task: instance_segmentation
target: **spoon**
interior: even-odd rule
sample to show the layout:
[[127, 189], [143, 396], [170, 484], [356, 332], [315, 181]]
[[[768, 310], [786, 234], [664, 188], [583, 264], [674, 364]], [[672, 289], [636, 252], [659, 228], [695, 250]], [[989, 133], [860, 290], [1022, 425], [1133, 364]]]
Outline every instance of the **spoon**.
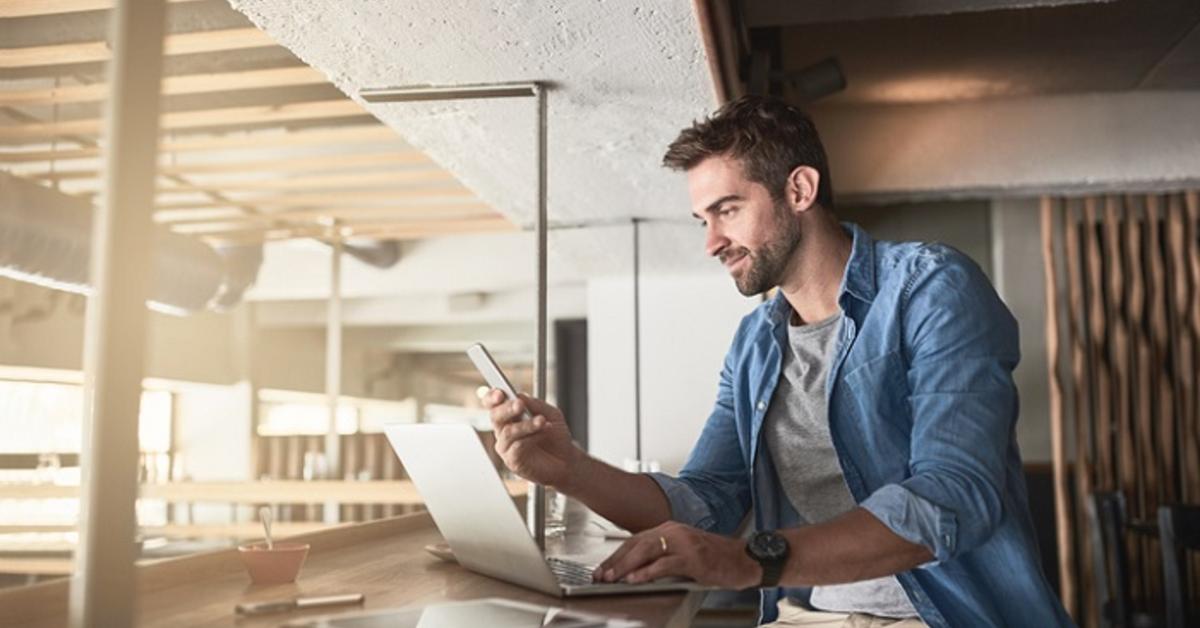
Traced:
[[273, 550], [273, 542], [271, 533], [272, 517], [272, 512], [270, 508], [266, 506], [262, 506], [259, 510], [259, 515], [265, 531], [265, 538], [268, 550]]

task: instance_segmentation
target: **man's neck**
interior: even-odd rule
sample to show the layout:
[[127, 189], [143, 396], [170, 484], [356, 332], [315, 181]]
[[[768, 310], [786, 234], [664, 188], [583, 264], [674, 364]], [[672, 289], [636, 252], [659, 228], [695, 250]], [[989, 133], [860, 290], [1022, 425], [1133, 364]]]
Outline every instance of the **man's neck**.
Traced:
[[852, 239], [832, 216], [812, 216], [811, 224], [805, 226], [803, 243], [796, 251], [780, 288], [793, 310], [792, 323], [809, 324], [825, 320], [837, 313], [839, 306], [837, 301], [841, 283], [852, 249]]

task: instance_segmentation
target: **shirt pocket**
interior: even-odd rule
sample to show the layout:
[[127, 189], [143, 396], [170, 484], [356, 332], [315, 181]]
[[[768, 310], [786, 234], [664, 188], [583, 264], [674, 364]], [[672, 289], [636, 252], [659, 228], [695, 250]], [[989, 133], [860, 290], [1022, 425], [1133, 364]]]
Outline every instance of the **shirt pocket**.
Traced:
[[860, 464], [869, 493], [886, 484], [902, 481], [910, 475], [909, 466], [912, 424], [911, 407], [908, 402], [907, 368], [902, 353], [896, 350], [871, 359], [845, 374], [842, 387], [847, 405], [855, 412], [853, 417], [838, 417], [850, 422], [842, 432], [856, 441], [849, 452]]

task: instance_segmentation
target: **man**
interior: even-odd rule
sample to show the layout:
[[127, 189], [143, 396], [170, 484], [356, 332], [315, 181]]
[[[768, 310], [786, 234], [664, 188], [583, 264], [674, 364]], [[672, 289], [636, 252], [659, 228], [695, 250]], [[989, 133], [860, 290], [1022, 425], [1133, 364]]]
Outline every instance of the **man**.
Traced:
[[[780, 101], [750, 97], [728, 104], [710, 118], [682, 131], [663, 158], [666, 166], [686, 172], [693, 212], [706, 229], [705, 251], [726, 266], [740, 292], [750, 296], [778, 286], [778, 294], [743, 319], [724, 362], [715, 408], [679, 477], [627, 473], [595, 460], [573, 444], [558, 409], [527, 397], [504, 404], [503, 394], [492, 390], [487, 399], [497, 436], [496, 448], [513, 472], [573, 496], [610, 520], [637, 533], [597, 569], [598, 580], [639, 582], [678, 575], [726, 589], [761, 588], [763, 620], [785, 625], [908, 626], [1047, 626], [1071, 624], [1041, 572], [1014, 433], [1018, 404], [1011, 374], [1019, 359], [1016, 322], [973, 261], [946, 246], [874, 241], [858, 227], [836, 222], [825, 152], [808, 116]], [[746, 541], [736, 535], [751, 511], [756, 532]], [[518, 420], [526, 407], [535, 415], [531, 422]]]

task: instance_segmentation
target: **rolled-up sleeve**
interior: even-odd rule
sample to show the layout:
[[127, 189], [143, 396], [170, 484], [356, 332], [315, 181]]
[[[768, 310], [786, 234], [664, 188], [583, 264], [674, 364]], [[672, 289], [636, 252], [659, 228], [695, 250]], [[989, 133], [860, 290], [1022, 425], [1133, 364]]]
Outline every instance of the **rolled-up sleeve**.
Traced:
[[663, 473], [656, 472], [648, 474], [659, 486], [667, 498], [670, 505], [672, 520], [687, 524], [701, 529], [710, 530], [714, 527], [714, 518], [709, 506], [686, 482]]
[[927, 547], [934, 554], [935, 562], [945, 561], [953, 556], [957, 531], [956, 513], [948, 509], [942, 508], [915, 494], [899, 484], [892, 484], [881, 487], [859, 505], [875, 516], [897, 535], [912, 543]]
[[[741, 449], [734, 406], [733, 380], [735, 369], [735, 351], [730, 349], [721, 372], [716, 403], [678, 478], [659, 473], [648, 474], [661, 488], [669, 501], [672, 519], [708, 531], [721, 534], [734, 534], [750, 508], [750, 477], [745, 455]], [[740, 327], [734, 345], [743, 331]]]
[[1017, 395], [1011, 374], [1019, 359], [1017, 324], [976, 264], [953, 250], [940, 249], [925, 256], [932, 267], [911, 285], [903, 316], [909, 404], [913, 420], [908, 479], [879, 488], [860, 504], [900, 537], [929, 549], [939, 563], [987, 542], [1002, 519], [1007, 458], [1012, 448], [1017, 410]]

